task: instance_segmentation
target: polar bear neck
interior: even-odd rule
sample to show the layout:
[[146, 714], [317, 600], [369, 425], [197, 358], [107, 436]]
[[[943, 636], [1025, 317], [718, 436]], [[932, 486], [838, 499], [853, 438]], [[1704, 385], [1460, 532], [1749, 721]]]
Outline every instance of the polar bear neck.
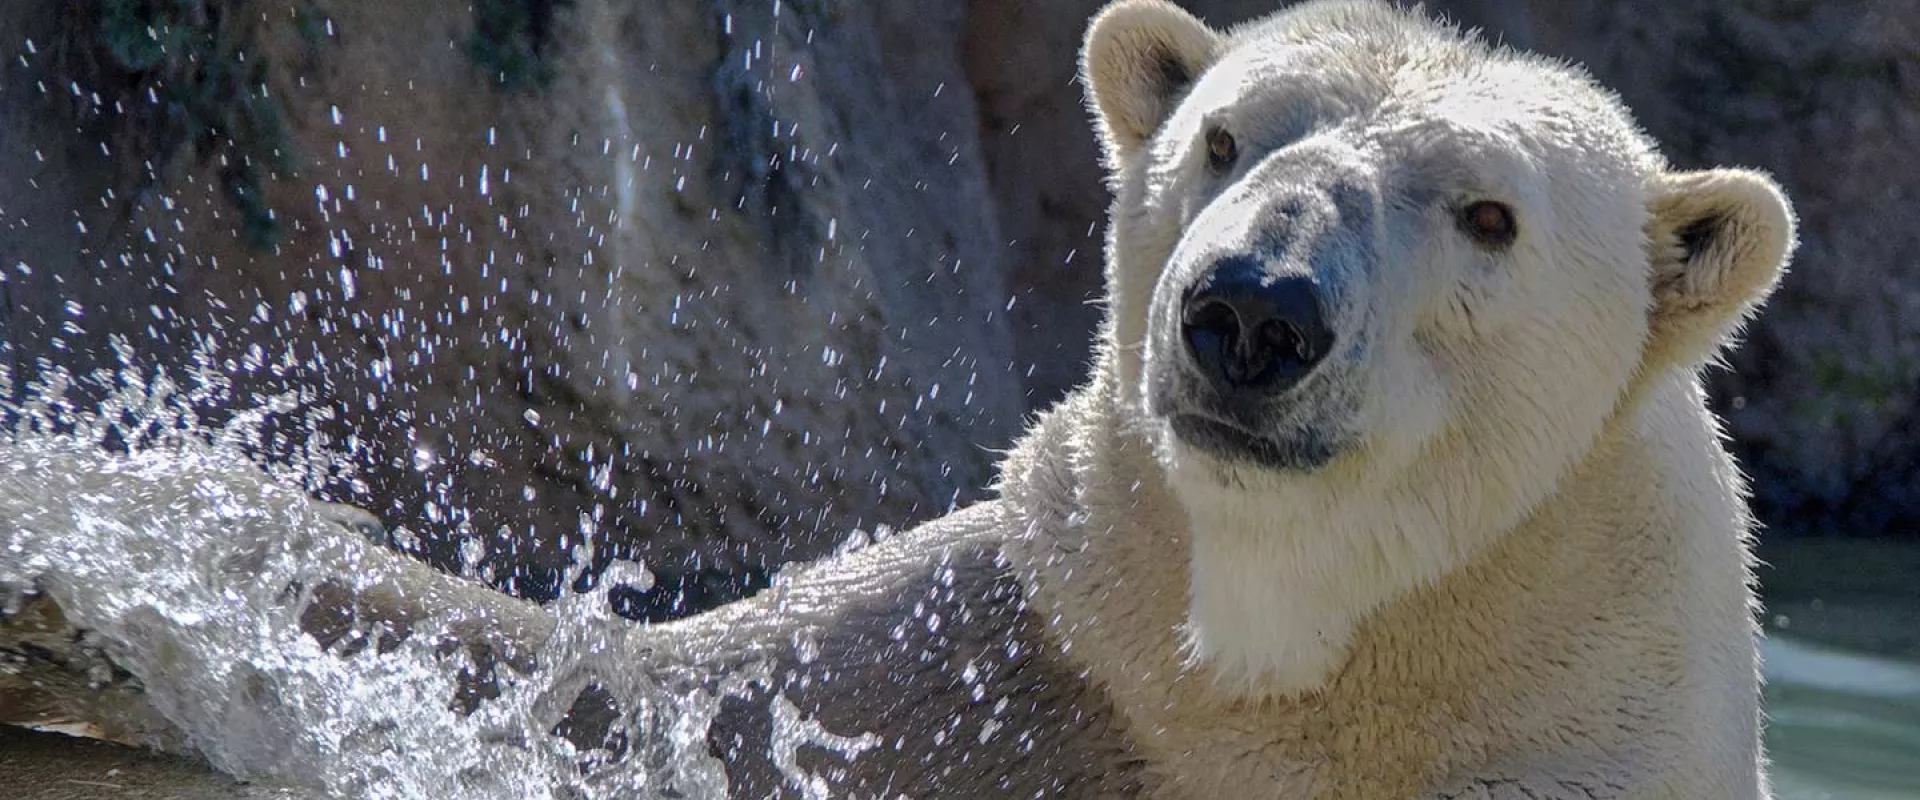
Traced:
[[1342, 663], [1358, 625], [1383, 605], [1456, 569], [1517, 522], [1521, 511], [1485, 514], [1485, 499], [1471, 493], [1480, 487], [1460, 486], [1448, 503], [1435, 503], [1401, 485], [1357, 493], [1350, 488], [1371, 484], [1364, 475], [1317, 476], [1309, 482], [1223, 482], [1208, 474], [1195, 481], [1191, 475], [1169, 480], [1184, 515], [1189, 535], [1188, 614], [1181, 633], [1188, 666], [1205, 668], [1225, 694], [1237, 696], [1298, 696], [1318, 690]]
[[[1751, 796], [1758, 749], [1754, 645], [1739, 477], [1717, 438], [1696, 379], [1677, 371], [1653, 382], [1645, 401], [1625, 404], [1624, 415], [1536, 511], [1458, 567], [1348, 620], [1343, 643], [1317, 651], [1331, 671], [1306, 692], [1223, 684], [1213, 667], [1190, 659], [1189, 615], [1194, 533], [1144, 435], [1131, 430], [1097, 380], [1042, 418], [1006, 461], [1003, 512], [1018, 524], [1004, 550], [1028, 592], [1030, 608], [1073, 667], [1105, 692], [1152, 763], [1186, 795], [1239, 794], [1283, 776], [1279, 796], [1310, 796], [1330, 785], [1356, 787], [1348, 796], [1409, 796], [1443, 776], [1466, 780], [1503, 753], [1704, 753], [1678, 776], [1672, 796]], [[1323, 630], [1338, 614], [1310, 621], [1313, 606], [1284, 571], [1267, 576], [1281, 591], [1238, 601], [1293, 606], [1287, 615], [1243, 614], [1252, 626], [1280, 618]]]
[[[1106, 380], [1099, 379], [1044, 418], [1026, 443], [1009, 459], [1003, 490], [1032, 527], [1032, 568], [1044, 574], [1036, 591], [1071, 623], [1062, 644], [1127, 675], [1163, 676], [1226, 698], [1296, 696], [1316, 691], [1343, 662], [1357, 625], [1383, 604], [1459, 565], [1463, 555], [1417, 547], [1442, 538], [1406, 534], [1422, 521], [1390, 518], [1379, 508], [1360, 507], [1341, 520], [1287, 512], [1287, 502], [1248, 504], [1223, 485], [1212, 498], [1189, 497], [1170, 483], [1149, 436], [1139, 431]], [[1399, 547], [1371, 532], [1392, 530]]]
[[[1126, 702], [1163, 706], [1173, 694], [1229, 703], [1322, 695], [1351, 670], [1355, 652], [1366, 651], [1420, 671], [1424, 652], [1390, 652], [1407, 644], [1388, 641], [1401, 630], [1441, 625], [1451, 637], [1477, 621], [1430, 617], [1462, 599], [1434, 595], [1469, 570], [1524, 573], [1522, 562], [1618, 557], [1625, 564], [1652, 557], [1631, 551], [1635, 539], [1657, 530], [1663, 541], [1714, 550], [1715, 580], [1729, 596], [1745, 597], [1737, 541], [1746, 531], [1738, 478], [1717, 442], [1695, 380], [1675, 374], [1629, 405], [1580, 466], [1579, 492], [1557, 492], [1520, 525], [1495, 537], [1489, 552], [1461, 555], [1444, 568], [1399, 562], [1378, 548], [1317, 546], [1309, 536], [1281, 535], [1259, 540], [1240, 532], [1207, 528], [1223, 521], [1189, 513], [1170, 486], [1146, 436], [1132, 429], [1099, 378], [1042, 419], [1008, 461], [1003, 493], [1028, 526], [1028, 536], [1010, 546], [1015, 562], [1032, 576], [1030, 594], [1065, 650]], [[1526, 585], [1527, 594], [1474, 602], [1560, 604], [1570, 597], [1638, 592], [1642, 587], [1606, 585], [1599, 569], [1570, 573], [1590, 586]], [[1712, 620], [1718, 637], [1736, 642], [1747, 622], [1737, 606]], [[1382, 616], [1408, 621], [1383, 634]]]
[[1305, 519], [1275, 519], [1255, 530], [1241, 525], [1242, 517], [1217, 511], [1190, 513], [1189, 613], [1182, 630], [1187, 665], [1205, 667], [1223, 691], [1234, 696], [1302, 695], [1319, 689], [1343, 660], [1358, 622], [1390, 599], [1439, 575], [1438, 563], [1414, 563], [1384, 546], [1384, 538], [1364, 533], [1365, 520], [1349, 521], [1359, 532], [1318, 529]]

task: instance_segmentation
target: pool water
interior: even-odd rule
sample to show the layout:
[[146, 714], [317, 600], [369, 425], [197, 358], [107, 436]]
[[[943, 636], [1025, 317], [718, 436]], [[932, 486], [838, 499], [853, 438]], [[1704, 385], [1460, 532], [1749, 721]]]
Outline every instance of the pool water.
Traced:
[[1773, 635], [1763, 645], [1769, 684], [1766, 692], [1769, 752], [1772, 758], [1775, 795], [1780, 800], [1920, 800], [1920, 664], [1826, 647]]

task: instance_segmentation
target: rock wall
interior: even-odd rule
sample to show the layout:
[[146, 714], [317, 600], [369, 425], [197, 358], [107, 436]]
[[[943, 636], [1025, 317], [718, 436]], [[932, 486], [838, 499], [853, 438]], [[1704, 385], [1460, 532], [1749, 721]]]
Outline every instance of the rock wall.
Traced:
[[1801, 217], [1802, 244], [1791, 275], [1713, 385], [1741, 461], [1754, 478], [1758, 512], [1774, 531], [1842, 535], [1920, 535], [1920, 230], [1910, 222], [1920, 213], [1920, 166], [1907, 156], [1920, 144], [1920, 1], [1883, 0], [1818, 3], [1753, 0], [1729, 3], [1694, 0], [1685, 3], [1532, 3], [1533, 35], [1539, 48], [1583, 61], [1637, 109], [1642, 122], [1681, 166], [1733, 163], [1769, 169], [1786, 186]]
[[[979, 496], [991, 476], [991, 448], [1009, 444], [1024, 412], [1012, 352], [1003, 257], [958, 48], [964, 8], [845, 3], [421, 2], [408, 4], [242, 0], [206, 4], [198, 17], [159, 17], [157, 37], [177, 50], [126, 66], [123, 21], [69, 18], [55, 3], [0, 1], [0, 262], [8, 265], [1, 335], [20, 374], [44, 358], [80, 370], [103, 360], [107, 335], [131, 336], [142, 360], [178, 364], [209, 340], [246, 397], [283, 385], [319, 386], [337, 414], [329, 432], [362, 468], [326, 493], [378, 511], [410, 547], [448, 567], [472, 566], [517, 593], [552, 593], [570, 544], [593, 539], [600, 563], [616, 554], [646, 559], [670, 591], [633, 599], [650, 616], [722, 599], [785, 560], [822, 554], [855, 526], [910, 523]], [[279, 138], [254, 136], [220, 116], [170, 142], [141, 126], [213, 104], [201, 70], [169, 66], [185, 46], [202, 60], [264, 65], [219, 113], [277, 116]], [[233, 163], [251, 165], [259, 180], [234, 190]], [[251, 188], [270, 225], [242, 213]], [[136, 143], [150, 165], [126, 165]]]
[[[243, 398], [285, 386], [317, 387], [334, 417], [324, 428], [361, 469], [329, 480], [326, 495], [376, 509], [413, 551], [531, 596], [554, 592], [573, 542], [649, 561], [667, 585], [631, 599], [634, 614], [662, 616], [727, 599], [784, 561], [822, 554], [853, 526], [908, 524], [979, 496], [1022, 418], [1082, 379], [1097, 308], [1104, 195], [1073, 65], [1078, 39], [1098, 0], [953, 2], [497, 0], [395, 4], [313, 0], [68, 4], [0, 0], [0, 357], [17, 382], [49, 363], [83, 371], [114, 362], [109, 336], [127, 336], [143, 361], [181, 365], [209, 346]], [[1913, 266], [1920, 173], [1906, 156], [1920, 135], [1920, 2], [1458, 0], [1429, 5], [1513, 42], [1582, 61], [1623, 95], [1679, 164], [1740, 163], [1774, 170], [1797, 199], [1806, 238], [1793, 276], [1714, 385], [1772, 530], [1902, 534], [1920, 519], [1920, 279]], [[1266, 0], [1194, 0], [1189, 7], [1221, 24], [1271, 9]], [[297, 456], [297, 435], [270, 447]]]
[[95, 740], [0, 726], [0, 779], [12, 786], [33, 787], [34, 800], [98, 800], [106, 796], [120, 800], [167, 800], [173, 798], [193, 798], [197, 800], [300, 800], [320, 797], [319, 793], [269, 785], [243, 784], [193, 761]]

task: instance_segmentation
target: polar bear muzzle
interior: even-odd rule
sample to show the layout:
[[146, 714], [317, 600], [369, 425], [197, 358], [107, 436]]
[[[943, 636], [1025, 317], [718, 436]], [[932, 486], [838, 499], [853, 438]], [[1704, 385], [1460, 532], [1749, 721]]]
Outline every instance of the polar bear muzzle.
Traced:
[[1246, 461], [1273, 469], [1314, 469], [1331, 459], [1337, 451], [1330, 424], [1329, 393], [1308, 388], [1308, 380], [1337, 345], [1323, 284], [1311, 271], [1274, 269], [1273, 260], [1252, 252], [1234, 252], [1214, 260], [1182, 291], [1166, 338], [1177, 338], [1176, 363], [1157, 363], [1150, 369], [1158, 380], [1154, 405], [1167, 421], [1172, 433], [1185, 443], [1230, 461]]
[[1309, 276], [1293, 275], [1274, 278], [1267, 275], [1259, 261], [1244, 254], [1221, 259], [1186, 292], [1181, 304], [1181, 334], [1193, 364], [1217, 392], [1274, 396], [1296, 385], [1332, 348], [1334, 333], [1325, 318], [1317, 282]]
[[1243, 169], [1236, 182], [1210, 201], [1181, 234], [1150, 302], [1145, 371], [1149, 414], [1163, 420], [1178, 441], [1224, 461], [1282, 470], [1318, 470], [1352, 444], [1368, 340], [1367, 281], [1380, 271], [1375, 235], [1380, 215], [1376, 170], [1360, 152], [1327, 137], [1269, 154]]

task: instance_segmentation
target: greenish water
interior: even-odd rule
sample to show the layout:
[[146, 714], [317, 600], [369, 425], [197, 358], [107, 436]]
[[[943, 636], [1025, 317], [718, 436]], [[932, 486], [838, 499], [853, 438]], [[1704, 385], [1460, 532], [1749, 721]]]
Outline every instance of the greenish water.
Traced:
[[1775, 634], [1764, 643], [1767, 675], [1768, 748], [1774, 763], [1775, 796], [1781, 800], [1920, 800], [1920, 664], [1796, 641]]

